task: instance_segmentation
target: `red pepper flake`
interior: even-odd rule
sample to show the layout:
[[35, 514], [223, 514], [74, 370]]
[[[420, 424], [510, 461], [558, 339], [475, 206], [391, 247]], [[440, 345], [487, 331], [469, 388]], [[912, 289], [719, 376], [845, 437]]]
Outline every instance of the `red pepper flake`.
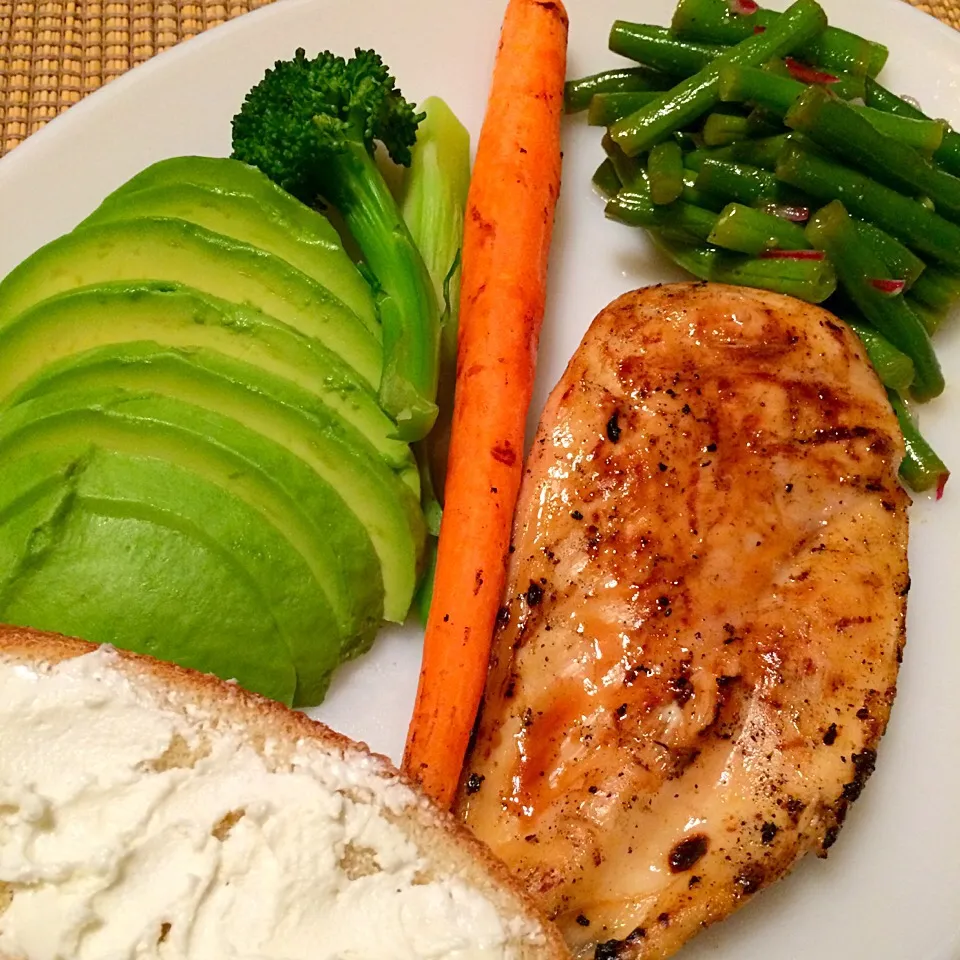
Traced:
[[766, 32], [766, 27], [762, 25], [755, 25], [752, 32], [756, 35], [762, 34]]
[[789, 56], [785, 58], [785, 63], [790, 73], [793, 78], [802, 82], [810, 84], [829, 84], [838, 82], [838, 77], [834, 75], [818, 70], [800, 62]]
[[766, 259], [781, 259], [804, 260], [818, 261], [824, 259], [824, 252], [817, 250], [788, 250], [772, 249], [761, 252], [760, 257]]
[[805, 222], [809, 219], [811, 211], [806, 207], [794, 206], [783, 204], [768, 204], [763, 208], [766, 212], [778, 217], [792, 222], [799, 223]]
[[871, 279], [870, 284], [877, 290], [889, 296], [894, 296], [903, 292], [905, 285], [905, 281], [898, 279]]
[[758, 11], [759, 7], [755, 0], [728, 0], [728, 6], [732, 14], [740, 16], [748, 16], [754, 14]]
[[950, 475], [949, 472], [945, 472], [940, 475], [936, 490], [936, 500], [938, 501], [942, 499], [945, 487]]

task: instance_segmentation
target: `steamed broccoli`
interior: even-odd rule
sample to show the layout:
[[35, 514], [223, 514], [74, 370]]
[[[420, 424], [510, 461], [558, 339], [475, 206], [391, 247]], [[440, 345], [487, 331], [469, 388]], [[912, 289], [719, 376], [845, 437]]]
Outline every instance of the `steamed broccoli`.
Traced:
[[381, 58], [374, 52], [357, 50], [350, 61], [325, 52], [310, 60], [301, 48], [290, 61], [279, 61], [248, 94], [233, 123], [233, 157], [258, 167], [282, 187], [309, 205], [321, 197], [339, 210], [379, 286], [379, 307], [383, 330], [384, 368], [380, 388], [380, 403], [397, 424], [400, 437], [410, 442], [426, 436], [435, 420], [440, 328], [437, 300], [426, 266], [374, 159], [375, 141], [380, 141], [397, 164], [408, 165], [421, 115], [402, 97]]

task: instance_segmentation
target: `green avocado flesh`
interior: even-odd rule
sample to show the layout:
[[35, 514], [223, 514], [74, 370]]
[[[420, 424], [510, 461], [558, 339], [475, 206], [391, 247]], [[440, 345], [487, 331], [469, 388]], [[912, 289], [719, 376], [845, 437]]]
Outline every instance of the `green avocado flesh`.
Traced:
[[235, 420], [278, 443], [309, 466], [329, 485], [365, 527], [380, 562], [384, 591], [384, 615], [387, 620], [402, 621], [412, 602], [425, 541], [425, 524], [415, 495], [348, 424], [316, 405], [295, 386], [211, 352], [195, 351], [188, 354], [167, 351], [157, 345], [139, 343], [102, 348], [58, 366], [48, 367], [23, 390], [24, 399], [57, 391], [84, 392], [96, 387], [120, 387], [132, 392], [178, 399]]
[[258, 196], [231, 192], [229, 181], [216, 187], [196, 185], [180, 181], [132, 191], [123, 188], [107, 200], [81, 224], [82, 228], [109, 222], [142, 218], [173, 218], [183, 220], [251, 245], [279, 257], [320, 283], [354, 312], [367, 328], [379, 339], [379, 328], [373, 298], [369, 286], [347, 255], [329, 224], [324, 218], [288, 197], [290, 204], [299, 206], [333, 232], [334, 246], [327, 237], [304, 231], [300, 222], [303, 217], [290, 216], [287, 208], [264, 204]]
[[259, 514], [258, 523], [274, 528], [303, 559], [313, 576], [313, 588], [332, 609], [332, 629], [322, 638], [343, 658], [345, 645], [368, 646], [382, 617], [383, 590], [377, 557], [363, 527], [338, 497], [311, 469], [279, 445], [225, 417], [181, 401], [107, 387], [55, 393], [24, 402], [6, 414], [0, 422], [0, 461], [52, 449], [72, 449], [75, 455], [90, 448], [163, 460], [215, 485], [244, 502]]
[[85, 447], [81, 441], [3, 458], [0, 469], [0, 620], [60, 631], [170, 659], [182, 665], [237, 679], [242, 685], [289, 704], [297, 701], [297, 661], [309, 667], [317, 693], [324, 690], [323, 666], [331, 673], [339, 659], [335, 643], [304, 645], [304, 636], [328, 637], [332, 616], [302, 558], [244, 502], [189, 472], [160, 460]]
[[356, 429], [419, 496], [419, 479], [415, 462], [408, 445], [392, 438], [395, 429], [361, 379], [333, 353], [284, 324], [252, 308], [238, 306], [174, 284], [140, 283], [136, 284], [110, 284], [71, 291], [44, 301], [0, 328], [0, 410], [17, 402], [24, 383], [49, 365], [106, 345], [145, 341], [185, 350], [204, 348], [253, 366], [276, 378], [290, 381]]
[[292, 198], [253, 167], [231, 160], [181, 156], [152, 165], [119, 188], [77, 229], [40, 249], [0, 281], [0, 621], [56, 631], [149, 654], [237, 682], [264, 695], [300, 708], [320, 703], [338, 666], [369, 649], [383, 620], [404, 621], [417, 593], [427, 539], [417, 460], [377, 401], [384, 356], [374, 295], [327, 218]]
[[[237, 160], [194, 156], [164, 159], [141, 171], [111, 194], [93, 216], [120, 203], [127, 195], [167, 187], [186, 186], [203, 188], [236, 198], [250, 199], [272, 225], [289, 225], [291, 236], [283, 241], [285, 250], [292, 244], [303, 250], [297, 255], [271, 250], [316, 278], [354, 310], [363, 322], [376, 329], [379, 325], [373, 295], [369, 285], [346, 255], [340, 236], [326, 217], [302, 203], [278, 186], [257, 168]], [[304, 268], [299, 262], [307, 250], [323, 253], [323, 263], [329, 265], [325, 280], [318, 273], [323, 267]], [[246, 236], [239, 236], [226, 228], [200, 224], [258, 246], [263, 244]], [[270, 227], [257, 226], [258, 236], [268, 229], [271, 237], [276, 237], [276, 230]], [[345, 258], [351, 270], [342, 267]]]
[[107, 282], [149, 280], [180, 283], [240, 305], [252, 306], [314, 338], [338, 355], [357, 372], [372, 389], [379, 384], [383, 356], [379, 342], [348, 307], [305, 274], [271, 254], [181, 220], [144, 218], [81, 228], [51, 242], [23, 262], [0, 283], [0, 327], [44, 299], [70, 289]]

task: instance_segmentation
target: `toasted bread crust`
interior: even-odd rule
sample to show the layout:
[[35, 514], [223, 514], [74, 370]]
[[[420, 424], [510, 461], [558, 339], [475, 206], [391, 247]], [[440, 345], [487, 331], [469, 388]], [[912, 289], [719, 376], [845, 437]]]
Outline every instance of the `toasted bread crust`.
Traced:
[[[234, 730], [239, 726], [255, 745], [268, 739], [274, 748], [269, 759], [279, 764], [303, 741], [349, 756], [373, 758], [379, 777], [404, 784], [418, 797], [418, 803], [405, 811], [396, 822], [440, 870], [460, 876], [493, 901], [502, 917], [525, 922], [542, 931], [541, 942], [518, 945], [520, 960], [561, 960], [570, 956], [557, 930], [544, 919], [501, 862], [454, 817], [431, 802], [383, 756], [296, 711], [213, 676], [128, 651], [116, 650], [116, 668], [164, 705], [179, 712], [187, 705], [211, 709], [210, 719], [217, 725], [228, 722]], [[0, 660], [34, 664], [53, 664], [94, 652], [99, 647], [72, 637], [13, 626], [0, 625]]]

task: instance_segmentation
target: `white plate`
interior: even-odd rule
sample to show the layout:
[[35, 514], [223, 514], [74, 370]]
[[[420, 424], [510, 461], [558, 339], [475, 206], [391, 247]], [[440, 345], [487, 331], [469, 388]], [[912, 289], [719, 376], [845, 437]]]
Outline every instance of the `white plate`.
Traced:
[[[690, 960], [959, 960], [960, 943], [960, 477], [938, 505], [920, 498], [912, 510], [909, 639], [891, 726], [881, 747], [877, 771], [825, 863], [809, 857], [790, 878], [770, 889], [737, 916], [700, 936], [682, 955]], [[445, 97], [475, 135], [479, 132], [504, 0], [283, 0], [157, 57], [73, 108], [0, 162], [0, 277], [41, 244], [75, 226], [104, 195], [142, 167], [166, 156], [191, 153], [223, 155], [229, 151], [229, 121], [247, 90], [275, 59], [290, 55], [298, 45], [347, 53], [355, 46], [373, 46], [383, 54], [407, 95], [418, 100], [435, 93]], [[588, 183], [601, 156], [598, 133], [575, 121], [566, 127], [565, 166], [533, 418], [595, 313], [626, 289], [680, 277], [678, 271], [655, 254], [640, 233], [606, 222]], [[929, 113], [960, 123], [960, 36], [897, 0], [824, 0], [832, 22], [886, 42], [894, 52], [882, 78], [894, 91], [915, 95]], [[341, 672], [318, 718], [398, 759], [415, 690], [421, 633], [412, 627], [384, 633], [371, 655]], [[668, 23], [671, 0], [570, 0], [570, 76], [610, 67], [618, 60], [605, 50], [608, 27], [615, 17]], [[923, 428], [945, 459], [960, 472], [959, 336], [949, 329], [938, 341], [949, 386], [943, 397], [923, 412]]]

